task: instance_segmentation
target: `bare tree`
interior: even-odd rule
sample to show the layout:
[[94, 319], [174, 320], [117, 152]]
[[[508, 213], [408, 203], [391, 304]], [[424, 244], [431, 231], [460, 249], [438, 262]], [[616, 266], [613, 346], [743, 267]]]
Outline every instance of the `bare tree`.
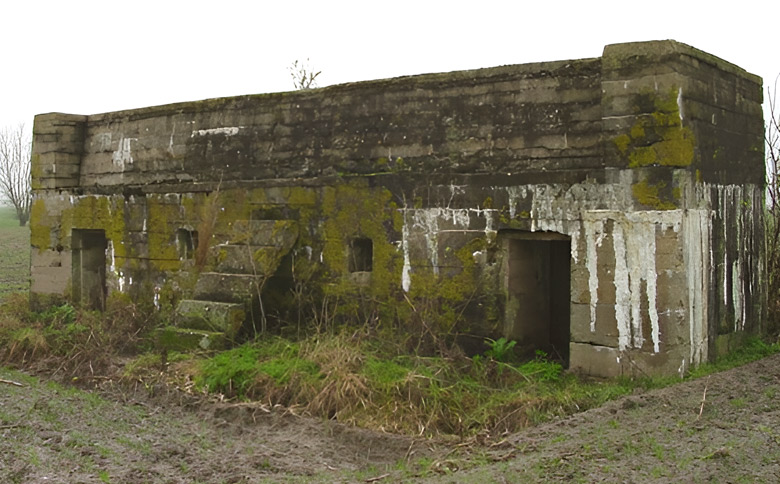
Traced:
[[767, 101], [769, 108], [769, 117], [766, 128], [767, 195], [768, 195], [766, 224], [767, 250], [767, 270], [769, 282], [768, 289], [769, 314], [770, 318], [770, 331], [775, 332], [780, 328], [780, 115], [777, 104], [777, 78], [772, 90], [768, 89]]
[[305, 62], [300, 62], [296, 59], [288, 69], [292, 77], [295, 89], [299, 90], [316, 88], [316, 79], [321, 73], [321, 71], [313, 72], [308, 64], [309, 60], [308, 58]]
[[15, 210], [21, 227], [29, 221], [31, 202], [31, 136], [25, 129], [23, 123], [15, 127], [5, 127], [0, 130], [0, 197], [4, 203], [12, 205]]

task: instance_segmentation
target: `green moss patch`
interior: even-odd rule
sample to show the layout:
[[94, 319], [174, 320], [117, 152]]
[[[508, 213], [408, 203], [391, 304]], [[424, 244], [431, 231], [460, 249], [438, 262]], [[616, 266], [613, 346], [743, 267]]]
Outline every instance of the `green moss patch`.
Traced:
[[[687, 126], [683, 126], [677, 102], [678, 88], [673, 88], [664, 96], [658, 95], [653, 92], [645, 94], [642, 98], [649, 98], [654, 108], [653, 112], [640, 114], [628, 134], [622, 134], [615, 137], [613, 141], [618, 151], [624, 158], [628, 166], [632, 168], [651, 166], [685, 167], [691, 165], [695, 159], [695, 138], [691, 129]], [[637, 102], [642, 105], [651, 103]]]
[[678, 206], [673, 202], [664, 198], [661, 194], [666, 186], [665, 182], [661, 182], [654, 184], [650, 184], [645, 180], [632, 185], [632, 193], [634, 198], [641, 204], [656, 210], [674, 210]]

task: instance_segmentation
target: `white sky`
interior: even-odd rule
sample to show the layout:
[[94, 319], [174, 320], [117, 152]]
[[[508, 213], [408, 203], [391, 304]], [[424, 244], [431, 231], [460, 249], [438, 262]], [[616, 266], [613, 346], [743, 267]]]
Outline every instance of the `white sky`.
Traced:
[[766, 84], [773, 84], [780, 71], [780, 38], [774, 27], [780, 19], [779, 0], [707, 1], [665, 0], [641, 2], [584, 0], [450, 1], [396, 0], [382, 2], [335, 0], [250, 1], [106, 0], [5, 0], [0, 6], [0, 43], [3, 47], [0, 74], [0, 126], [23, 122], [31, 128], [34, 114], [57, 111], [80, 115], [223, 96], [292, 90], [288, 68], [294, 60], [309, 58], [311, 68], [322, 71], [318, 86], [428, 72], [439, 72], [529, 62], [598, 57], [606, 44], [644, 40], [675, 39], [725, 59], [763, 77]]

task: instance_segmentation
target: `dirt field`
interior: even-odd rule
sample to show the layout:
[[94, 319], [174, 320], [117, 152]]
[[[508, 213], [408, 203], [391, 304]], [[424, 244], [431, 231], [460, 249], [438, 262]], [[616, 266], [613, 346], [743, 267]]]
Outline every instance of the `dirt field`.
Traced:
[[27, 290], [29, 286], [30, 256], [29, 227], [19, 227], [17, 221], [12, 218], [11, 213], [6, 207], [0, 207], [0, 298], [12, 292]]
[[114, 483], [394, 482], [780, 482], [780, 354], [739, 368], [655, 391], [629, 396], [595, 409], [488, 443], [420, 440], [366, 431], [297, 416], [278, 408], [208, 402], [172, 390], [105, 386], [99, 391], [87, 392], [0, 368], [0, 378], [23, 384], [0, 383], [0, 473], [5, 482]]

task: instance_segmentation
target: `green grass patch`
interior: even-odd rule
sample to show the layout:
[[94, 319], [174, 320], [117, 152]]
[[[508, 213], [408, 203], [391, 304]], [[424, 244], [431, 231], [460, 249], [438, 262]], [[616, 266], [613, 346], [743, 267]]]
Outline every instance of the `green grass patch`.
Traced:
[[19, 221], [17, 217], [16, 218], [16, 213], [12, 206], [5, 205], [0, 205], [0, 229], [11, 228], [19, 228]]
[[780, 352], [780, 343], [768, 343], [756, 336], [746, 338], [738, 348], [720, 357], [713, 363], [704, 364], [692, 370], [689, 375], [690, 378], [697, 378], [746, 364]]
[[259, 371], [259, 350], [251, 345], [243, 345], [243, 346], [219, 353], [212, 358], [204, 361], [201, 367], [201, 372], [196, 380], [197, 385], [211, 392], [219, 392], [230, 396], [245, 397]]
[[257, 367], [260, 373], [267, 375], [272, 378], [276, 385], [284, 385], [289, 383], [295, 374], [311, 378], [316, 378], [319, 374], [319, 368], [317, 364], [311, 361], [301, 358], [293, 357], [291, 358], [274, 358], [260, 363]]

